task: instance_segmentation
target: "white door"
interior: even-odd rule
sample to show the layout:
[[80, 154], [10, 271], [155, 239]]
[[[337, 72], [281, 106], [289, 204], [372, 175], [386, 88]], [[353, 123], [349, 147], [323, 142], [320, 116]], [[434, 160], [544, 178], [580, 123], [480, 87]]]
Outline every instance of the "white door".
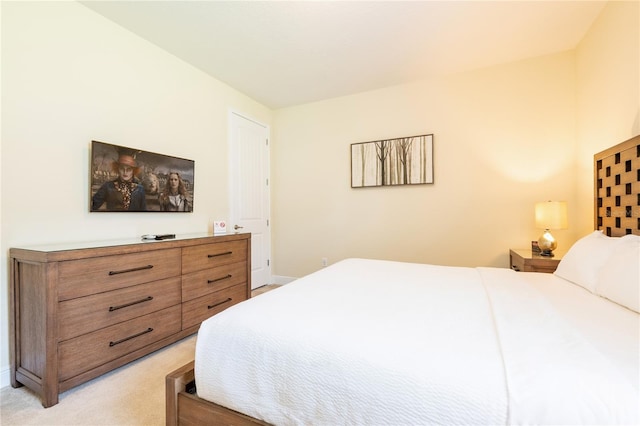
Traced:
[[267, 126], [232, 112], [230, 118], [230, 218], [227, 231], [248, 232], [252, 234], [251, 243], [251, 285], [252, 289], [271, 283], [270, 253], [270, 232], [269, 221], [270, 217], [269, 176], [269, 132]]

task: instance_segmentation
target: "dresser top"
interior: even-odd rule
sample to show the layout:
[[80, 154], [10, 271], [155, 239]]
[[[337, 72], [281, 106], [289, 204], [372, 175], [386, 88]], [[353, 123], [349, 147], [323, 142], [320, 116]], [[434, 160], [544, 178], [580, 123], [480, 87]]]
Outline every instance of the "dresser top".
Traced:
[[136, 238], [90, 241], [21, 246], [10, 249], [10, 257], [15, 258], [27, 259], [37, 261], [54, 261], [67, 260], [72, 257], [76, 258], [91, 257], [103, 255], [118, 254], [188, 246], [193, 245], [246, 239], [250, 239], [251, 234], [243, 233], [216, 235], [208, 233], [191, 233], [189, 234], [176, 234], [175, 238], [160, 240], [144, 240], [140, 237]]

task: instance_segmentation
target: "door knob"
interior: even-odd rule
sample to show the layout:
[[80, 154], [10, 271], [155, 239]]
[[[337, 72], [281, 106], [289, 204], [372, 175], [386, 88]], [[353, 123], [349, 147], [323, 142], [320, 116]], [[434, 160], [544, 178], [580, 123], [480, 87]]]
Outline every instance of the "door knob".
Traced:
[[242, 226], [234, 225], [234, 230], [243, 229], [244, 227]]

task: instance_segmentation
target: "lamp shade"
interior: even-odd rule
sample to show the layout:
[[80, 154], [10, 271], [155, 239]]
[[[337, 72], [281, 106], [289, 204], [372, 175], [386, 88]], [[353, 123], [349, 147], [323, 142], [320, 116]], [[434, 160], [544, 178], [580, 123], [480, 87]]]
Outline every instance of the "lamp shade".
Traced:
[[536, 227], [542, 229], [567, 229], [567, 203], [563, 201], [546, 201], [544, 202], [537, 202], [535, 205], [535, 219]]

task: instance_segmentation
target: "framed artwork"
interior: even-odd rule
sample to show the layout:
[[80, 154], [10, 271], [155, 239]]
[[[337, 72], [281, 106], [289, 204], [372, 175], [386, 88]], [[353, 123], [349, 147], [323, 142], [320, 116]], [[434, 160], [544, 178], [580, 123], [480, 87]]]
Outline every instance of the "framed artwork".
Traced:
[[192, 212], [194, 203], [194, 177], [195, 161], [97, 141], [91, 142], [90, 212]]
[[351, 144], [351, 188], [386, 186], [427, 184], [433, 184], [433, 134], [422, 135]]

